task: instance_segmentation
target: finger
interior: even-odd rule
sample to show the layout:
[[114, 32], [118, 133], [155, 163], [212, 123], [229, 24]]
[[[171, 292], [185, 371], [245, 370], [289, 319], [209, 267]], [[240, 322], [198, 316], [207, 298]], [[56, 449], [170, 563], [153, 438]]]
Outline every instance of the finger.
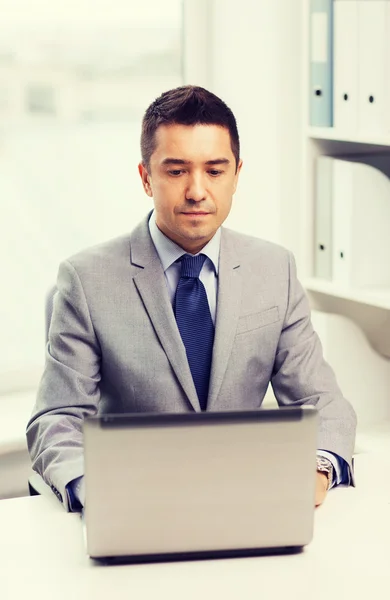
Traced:
[[316, 507], [323, 503], [324, 500], [326, 496], [327, 490], [327, 477], [320, 473], [317, 473], [316, 482], [315, 505]]

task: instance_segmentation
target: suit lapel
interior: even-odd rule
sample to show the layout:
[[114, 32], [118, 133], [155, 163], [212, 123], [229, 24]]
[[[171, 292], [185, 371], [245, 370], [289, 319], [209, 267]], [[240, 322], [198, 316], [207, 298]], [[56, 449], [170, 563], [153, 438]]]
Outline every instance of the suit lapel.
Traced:
[[187, 358], [185, 349], [176, 322], [169, 297], [164, 273], [161, 263], [149, 233], [148, 224], [148, 219], [142, 222], [133, 232], [130, 239], [131, 249], [131, 261], [134, 266], [140, 267], [139, 271], [133, 278], [135, 284], [161, 344], [180, 383], [195, 411], [200, 412], [200, 406]]
[[208, 408], [212, 410], [215, 405], [228, 364], [233, 345], [240, 311], [242, 287], [240, 264], [228, 231], [222, 228], [218, 282], [218, 291], [215, 335], [208, 401]]

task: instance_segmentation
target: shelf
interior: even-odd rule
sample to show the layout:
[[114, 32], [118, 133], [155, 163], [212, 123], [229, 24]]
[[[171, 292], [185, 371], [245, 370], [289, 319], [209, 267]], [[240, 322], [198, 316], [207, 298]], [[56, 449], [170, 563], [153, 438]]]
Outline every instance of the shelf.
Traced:
[[386, 136], [364, 135], [343, 133], [333, 128], [317, 128], [309, 127], [307, 131], [308, 137], [321, 143], [325, 144], [325, 150], [340, 150], [340, 153], [351, 153], [356, 154], [365, 153], [368, 151], [377, 153], [380, 152], [390, 152], [390, 134]]
[[303, 281], [304, 287], [310, 292], [315, 292], [356, 302], [383, 309], [390, 310], [390, 287], [386, 288], [381, 288], [351, 289], [329, 281], [316, 278], [310, 278]]
[[333, 128], [322, 128], [310, 127], [308, 130], [308, 136], [317, 139], [330, 140], [371, 145], [377, 145], [386, 147], [390, 147], [390, 134], [386, 136], [371, 136], [355, 134], [357, 135], [345, 134]]

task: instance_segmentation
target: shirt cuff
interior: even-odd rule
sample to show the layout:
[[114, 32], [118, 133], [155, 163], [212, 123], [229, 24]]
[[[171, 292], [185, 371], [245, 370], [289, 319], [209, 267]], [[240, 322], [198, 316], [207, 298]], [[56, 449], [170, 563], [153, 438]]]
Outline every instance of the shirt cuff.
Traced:
[[85, 489], [84, 476], [80, 477], [72, 481], [66, 486], [66, 490], [68, 495], [68, 501], [70, 509], [73, 512], [80, 511], [84, 507], [85, 503]]
[[333, 467], [333, 479], [329, 489], [337, 485], [342, 484], [350, 484], [350, 478], [349, 467], [345, 460], [333, 453], [320, 449], [322, 450], [317, 450], [317, 455], [328, 459], [332, 463]]

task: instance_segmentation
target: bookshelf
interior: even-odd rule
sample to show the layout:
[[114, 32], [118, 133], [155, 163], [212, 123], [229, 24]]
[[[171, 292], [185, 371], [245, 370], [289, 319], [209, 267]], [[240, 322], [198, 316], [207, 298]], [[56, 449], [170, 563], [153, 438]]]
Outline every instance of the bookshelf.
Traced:
[[308, 127], [307, 134], [308, 137], [315, 140], [325, 140], [353, 144], [359, 146], [372, 147], [384, 150], [385, 151], [390, 151], [390, 136], [375, 136], [360, 135], [357, 133], [353, 135], [338, 130], [333, 127], [325, 128]]
[[369, 307], [378, 308], [390, 311], [390, 288], [375, 288], [353, 289], [335, 284], [333, 282], [313, 277], [305, 279], [303, 283], [307, 291], [330, 295], [339, 298], [363, 304]]
[[320, 154], [326, 154], [336, 156], [370, 154], [374, 155], [390, 153], [390, 136], [381, 137], [375, 136], [360, 135], [357, 133], [354, 135], [340, 131], [332, 127], [328, 128], [322, 128], [308, 127], [306, 134], [307, 139], [316, 144], [321, 150]]
[[[303, 41], [302, 51], [303, 87], [302, 120], [303, 124], [302, 149], [301, 195], [299, 209], [300, 220], [298, 264], [299, 276], [306, 290], [313, 309], [326, 312], [330, 312], [352, 318], [365, 334], [370, 346], [386, 359], [390, 359], [390, 288], [367, 287], [355, 289], [335, 282], [314, 277], [315, 236], [315, 167], [317, 157], [323, 155], [337, 158], [346, 157], [375, 166], [390, 177], [390, 133], [382, 135], [376, 131], [372, 133], [344, 132], [333, 127], [314, 127], [310, 125], [310, 107], [309, 102], [310, 92], [310, 0], [302, 0], [303, 16]], [[390, 264], [384, 264], [383, 268], [390, 270]]]

